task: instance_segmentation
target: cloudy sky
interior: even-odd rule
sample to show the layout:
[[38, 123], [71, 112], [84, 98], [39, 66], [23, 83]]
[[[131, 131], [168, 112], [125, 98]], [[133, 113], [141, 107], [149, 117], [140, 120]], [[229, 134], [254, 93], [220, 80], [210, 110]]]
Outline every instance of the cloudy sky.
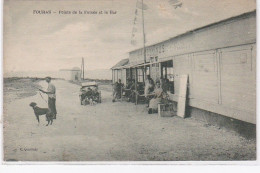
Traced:
[[[4, 7], [4, 66], [5, 72], [16, 71], [53, 71], [66, 68], [71, 68], [75, 66], [80, 66], [82, 57], [85, 57], [85, 65], [88, 70], [101, 69], [108, 69], [120, 60], [127, 57], [127, 52], [133, 50], [142, 46], [141, 10], [138, 11], [136, 24], [137, 32], [135, 36], [136, 46], [130, 45], [136, 6], [136, 0], [94, 0], [70, 1], [66, 0], [53, 1], [49, 0], [45, 1], [32, 1], [34, 0], [23, 1], [5, 0]], [[168, 0], [144, 0], [148, 7], [144, 12], [145, 18], [145, 28], [147, 45], [159, 42], [185, 32], [229, 17], [238, 15], [242, 13], [254, 10], [256, 7], [256, 0], [182, 0], [183, 4], [181, 8], [176, 9], [168, 4]], [[71, 11], [107, 11], [114, 10], [117, 14], [58, 14], [62, 10]], [[51, 10], [53, 14], [47, 15], [33, 14], [33, 10]]]

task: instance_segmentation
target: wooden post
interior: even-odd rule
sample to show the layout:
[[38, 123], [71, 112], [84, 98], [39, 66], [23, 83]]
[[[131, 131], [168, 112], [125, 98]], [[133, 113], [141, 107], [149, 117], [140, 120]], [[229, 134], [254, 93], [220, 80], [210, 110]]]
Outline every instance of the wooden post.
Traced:
[[143, 78], [143, 82], [145, 82], [145, 65], [143, 69], [142, 68]]
[[133, 79], [132, 72], [132, 68], [130, 68], [129, 70], [130, 76], [131, 81]]
[[166, 64], [165, 69], [165, 78], [168, 78], [167, 71], [168, 64]]
[[112, 85], [114, 82], [114, 70], [112, 68]]
[[85, 72], [84, 65], [84, 58], [82, 58], [83, 62], [83, 82], [85, 77], [84, 74], [84, 70]]
[[[162, 74], [161, 63], [159, 63], [159, 80], [161, 78]], [[156, 76], [157, 76], [157, 75], [156, 74]]]
[[144, 13], [143, 4], [143, 0], [142, 1], [142, 19], [143, 33], [143, 47], [144, 59], [144, 63], [146, 63], [146, 53], [145, 40], [145, 33], [144, 29], [145, 31], [144, 24]]
[[117, 83], [118, 81], [118, 70], [116, 70], [117, 72]]

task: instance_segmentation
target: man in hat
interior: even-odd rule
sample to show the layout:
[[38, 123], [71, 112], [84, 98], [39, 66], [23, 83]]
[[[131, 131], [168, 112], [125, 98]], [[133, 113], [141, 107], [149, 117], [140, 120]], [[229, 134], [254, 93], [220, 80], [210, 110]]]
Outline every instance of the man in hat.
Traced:
[[56, 113], [57, 115], [56, 106], [56, 90], [55, 86], [51, 83], [51, 77], [46, 77], [45, 79], [48, 84], [48, 86], [47, 91], [44, 91], [40, 89], [39, 90], [44, 93], [48, 95], [48, 107], [54, 115], [54, 119], [56, 119]]

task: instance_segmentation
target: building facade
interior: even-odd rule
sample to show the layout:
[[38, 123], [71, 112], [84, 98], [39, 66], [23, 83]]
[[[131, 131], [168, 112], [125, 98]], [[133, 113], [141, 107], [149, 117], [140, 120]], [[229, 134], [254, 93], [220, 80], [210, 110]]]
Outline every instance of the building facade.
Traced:
[[[168, 78], [171, 84], [171, 88], [168, 92], [172, 101], [178, 102], [179, 84], [179, 77], [183, 74], [188, 74], [188, 106], [195, 108], [222, 115], [252, 124], [256, 124], [256, 10], [212, 24], [199, 28], [162, 42], [146, 47], [146, 58], [144, 62], [143, 48], [129, 52], [129, 62], [116, 68], [122, 74], [120, 77], [125, 83], [127, 78], [136, 79], [137, 82], [144, 82], [145, 75], [149, 74], [155, 81], [161, 78]], [[113, 82], [117, 80], [113, 76]]]

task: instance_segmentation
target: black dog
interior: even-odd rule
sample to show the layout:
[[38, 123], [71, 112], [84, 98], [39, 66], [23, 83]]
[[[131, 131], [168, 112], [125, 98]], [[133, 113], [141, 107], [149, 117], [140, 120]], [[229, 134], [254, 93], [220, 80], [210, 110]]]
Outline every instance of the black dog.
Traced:
[[38, 121], [38, 123], [40, 123], [39, 116], [42, 115], [46, 115], [46, 119], [48, 122], [49, 123], [45, 125], [48, 126], [50, 122], [52, 126], [53, 120], [53, 116], [54, 118], [52, 111], [51, 113], [50, 109], [46, 108], [39, 108], [35, 102], [31, 102], [33, 103], [30, 103], [30, 105], [33, 109], [34, 111], [34, 113]]

